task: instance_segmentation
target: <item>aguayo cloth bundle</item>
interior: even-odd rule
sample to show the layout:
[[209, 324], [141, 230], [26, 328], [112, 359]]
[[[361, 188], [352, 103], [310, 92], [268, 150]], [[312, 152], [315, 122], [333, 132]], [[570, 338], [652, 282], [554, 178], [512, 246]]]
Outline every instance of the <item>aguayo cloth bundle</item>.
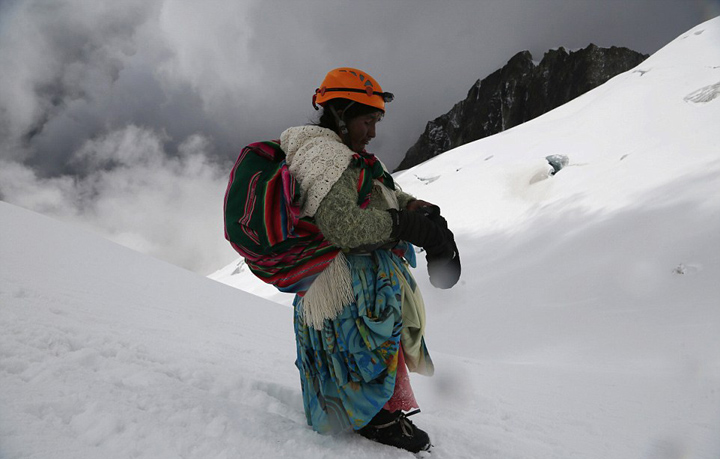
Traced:
[[[243, 149], [231, 172], [224, 202], [225, 236], [235, 250], [244, 257], [249, 268], [257, 277], [284, 292], [306, 295], [305, 319], [319, 329], [324, 319], [335, 317], [353, 298], [347, 262], [341, 250], [325, 240], [311, 216], [307, 214], [308, 193], [301, 193], [296, 179], [287, 164], [285, 154], [278, 141], [252, 143]], [[352, 164], [362, 169], [357, 185], [359, 207], [366, 207], [375, 181], [379, 181], [388, 189], [394, 189], [393, 180], [374, 155], [353, 153], [334, 162], [340, 173]], [[323, 171], [322, 165], [308, 157], [308, 164], [314, 164], [313, 168], [304, 168], [311, 177], [314, 171]], [[311, 205], [318, 205], [323, 196], [316, 194], [317, 204], [311, 201]]]

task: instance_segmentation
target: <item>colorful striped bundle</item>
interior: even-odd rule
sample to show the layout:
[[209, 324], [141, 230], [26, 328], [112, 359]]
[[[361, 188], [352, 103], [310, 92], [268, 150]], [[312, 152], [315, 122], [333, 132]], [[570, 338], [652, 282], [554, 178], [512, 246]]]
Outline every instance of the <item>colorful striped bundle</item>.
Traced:
[[[260, 279], [275, 286], [283, 292], [304, 294], [318, 275], [332, 262], [341, 250], [325, 239], [311, 217], [300, 218], [300, 192], [298, 184], [285, 163], [285, 154], [277, 140], [253, 143], [243, 149], [231, 172], [224, 202], [225, 237], [239, 254], [243, 256], [250, 270]], [[376, 178], [394, 188], [391, 177], [372, 154], [355, 154], [353, 164], [362, 169], [358, 186], [358, 206], [366, 207], [372, 188], [372, 181]]]
[[280, 291], [294, 293], [306, 291], [316, 276], [332, 261], [339, 251], [323, 238], [319, 230], [309, 218], [300, 219], [299, 194], [299, 187], [285, 164], [285, 154], [276, 140], [250, 144], [242, 150], [231, 172], [224, 202], [225, 237], [236, 251], [245, 258], [247, 265], [255, 275], [265, 282], [275, 285]]

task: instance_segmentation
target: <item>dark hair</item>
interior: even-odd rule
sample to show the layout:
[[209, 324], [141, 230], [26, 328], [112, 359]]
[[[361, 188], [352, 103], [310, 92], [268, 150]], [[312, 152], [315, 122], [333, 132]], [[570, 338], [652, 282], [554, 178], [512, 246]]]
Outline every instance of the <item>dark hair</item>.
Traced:
[[351, 105], [345, 110], [352, 101], [347, 99], [338, 98], [332, 99], [325, 104], [321, 115], [316, 125], [333, 130], [335, 132], [339, 131], [337, 120], [330, 109], [331, 105], [342, 117], [347, 124], [352, 119], [372, 113], [379, 112], [383, 113], [381, 109], [356, 102]]

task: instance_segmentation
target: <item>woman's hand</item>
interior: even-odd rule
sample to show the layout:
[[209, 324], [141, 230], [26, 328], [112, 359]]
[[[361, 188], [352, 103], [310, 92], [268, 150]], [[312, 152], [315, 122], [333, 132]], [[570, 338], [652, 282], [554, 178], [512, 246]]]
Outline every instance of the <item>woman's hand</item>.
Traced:
[[421, 200], [416, 199], [411, 201], [406, 205], [406, 209], [410, 211], [416, 211], [420, 209], [422, 207], [434, 206], [434, 204]]

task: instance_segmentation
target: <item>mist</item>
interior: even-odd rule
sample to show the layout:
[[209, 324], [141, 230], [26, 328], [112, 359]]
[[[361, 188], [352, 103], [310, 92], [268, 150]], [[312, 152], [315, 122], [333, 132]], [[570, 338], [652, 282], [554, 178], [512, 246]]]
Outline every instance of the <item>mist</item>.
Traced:
[[476, 81], [502, 66], [514, 54], [528, 48], [539, 61], [545, 51], [562, 45], [571, 50], [594, 43], [600, 46], [624, 46], [650, 54], [692, 26], [720, 12], [717, 1], [694, 2], [665, 0], [613, 1], [454, 1], [340, 2], [244, 1], [214, 0], [202, 2], [125, 0], [114, 2], [11, 0], [0, 5], [0, 199], [60, 219], [73, 222], [121, 244], [203, 274], [228, 264], [236, 256], [222, 236], [222, 199], [229, 170], [241, 147], [251, 142], [278, 138], [285, 128], [314, 121], [317, 116], [310, 103], [312, 94], [329, 69], [341, 66], [359, 67], [374, 76], [385, 90], [396, 94], [370, 148], [393, 169], [424, 129], [426, 122], [448, 111]]

